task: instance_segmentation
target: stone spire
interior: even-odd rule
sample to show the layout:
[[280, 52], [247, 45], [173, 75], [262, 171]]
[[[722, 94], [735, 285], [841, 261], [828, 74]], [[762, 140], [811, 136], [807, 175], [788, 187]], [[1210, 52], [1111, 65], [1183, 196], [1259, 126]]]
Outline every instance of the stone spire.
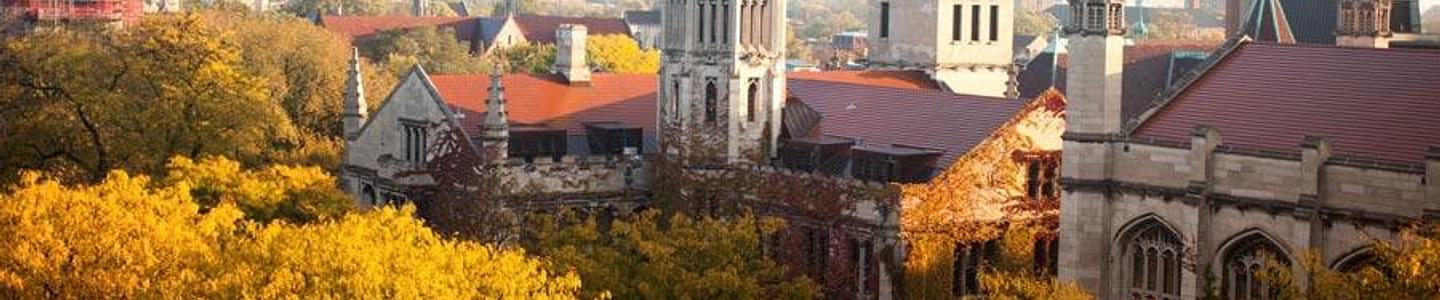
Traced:
[[504, 96], [503, 78], [501, 68], [498, 64], [492, 71], [484, 119], [482, 136], [483, 146], [486, 151], [494, 150], [496, 157], [493, 161], [499, 162], [507, 159], [509, 134], [508, 119], [508, 113]]
[[342, 117], [345, 137], [351, 140], [355, 139], [365, 122], [368, 112], [368, 105], [365, 99], [364, 92], [364, 88], [362, 79], [363, 75], [360, 70], [360, 60], [358, 52], [358, 48], [352, 48], [352, 57], [349, 62], [350, 64], [345, 85], [343, 109]]
[[1270, 42], [1286, 44], [1294, 44], [1296, 41], [1289, 24], [1285, 9], [1278, 0], [1254, 0], [1247, 9], [1246, 18], [1239, 27], [1241, 33], [1251, 36], [1256, 41]]

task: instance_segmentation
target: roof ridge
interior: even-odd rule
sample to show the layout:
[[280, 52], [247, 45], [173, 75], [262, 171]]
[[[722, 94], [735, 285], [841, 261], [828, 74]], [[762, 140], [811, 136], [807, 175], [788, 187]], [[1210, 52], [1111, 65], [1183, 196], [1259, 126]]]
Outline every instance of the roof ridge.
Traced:
[[1247, 35], [1241, 34], [1233, 37], [1216, 49], [1212, 56], [1200, 65], [1193, 68], [1180, 78], [1179, 83], [1171, 85], [1157, 95], [1140, 115], [1126, 121], [1122, 130], [1122, 134], [1128, 137], [1137, 129], [1171, 102], [1201, 78], [1208, 74], [1211, 69], [1218, 65], [1238, 49], [1254, 41]]

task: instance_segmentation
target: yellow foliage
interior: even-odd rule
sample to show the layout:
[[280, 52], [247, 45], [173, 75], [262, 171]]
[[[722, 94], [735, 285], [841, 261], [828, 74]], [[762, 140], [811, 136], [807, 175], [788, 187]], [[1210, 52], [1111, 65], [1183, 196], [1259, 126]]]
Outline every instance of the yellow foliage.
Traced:
[[636, 41], [625, 35], [598, 35], [589, 37], [586, 48], [590, 64], [603, 72], [629, 74], [657, 74], [660, 64], [660, 54], [658, 50], [642, 50]]
[[1012, 157], [1018, 151], [1046, 151], [1059, 150], [1058, 139], [1064, 128], [1063, 98], [1051, 90], [1036, 99], [1019, 116], [997, 129], [996, 133], [961, 157], [928, 182], [901, 185], [901, 233], [910, 245], [905, 264], [905, 288], [908, 296], [927, 299], [950, 297], [953, 253], [956, 243], [966, 244], [995, 239], [1003, 229], [995, 226], [1005, 221], [1024, 222], [1036, 216], [1006, 215], [1004, 208], [1023, 194], [1025, 176], [1023, 166]]
[[773, 234], [784, 226], [780, 219], [743, 216], [727, 218], [694, 218], [679, 214], [666, 219], [655, 211], [646, 211], [628, 220], [614, 220], [608, 231], [602, 230], [595, 217], [582, 220], [572, 216], [558, 220], [545, 216], [537, 216], [529, 228], [535, 241], [532, 248], [555, 260], [558, 267], [576, 269], [586, 284], [585, 293], [587, 297], [614, 297], [620, 299], [812, 299], [819, 295], [819, 286], [807, 279], [787, 276], [785, 268], [766, 256], [761, 247], [762, 234]]
[[1307, 289], [1301, 286], [1290, 266], [1271, 260], [1257, 277], [1273, 286], [1281, 286], [1278, 299], [1306, 299], [1315, 300], [1350, 299], [1440, 299], [1440, 225], [1428, 224], [1403, 230], [1396, 242], [1374, 241], [1372, 247], [1373, 260], [1348, 272], [1333, 270], [1326, 266], [1314, 252], [1307, 252], [1300, 255], [1299, 267], [1310, 283]]
[[243, 170], [239, 163], [220, 157], [207, 157], [198, 162], [184, 157], [176, 157], [171, 160], [165, 183], [172, 185], [183, 184], [190, 187], [192, 196], [205, 208], [213, 207], [221, 203], [233, 205], [244, 211], [249, 219], [264, 222], [276, 219], [284, 219], [294, 222], [305, 222], [338, 217], [350, 211], [355, 201], [338, 189], [334, 177], [319, 168], [276, 165], [253, 171]]
[[[203, 163], [195, 165], [176, 160], [185, 175], [161, 184], [117, 170], [97, 185], [65, 186], [30, 172], [7, 194], [0, 195], [0, 235], [7, 238], [0, 246], [0, 298], [52, 298], [75, 299], [104, 298], [308, 298], [571, 299], [581, 286], [575, 274], [551, 274], [543, 262], [525, 257], [524, 252], [441, 238], [412, 217], [413, 208], [387, 208], [304, 225], [276, 222], [264, 224], [243, 220], [241, 211], [224, 202], [204, 212], [192, 197], [194, 185], [212, 185], [220, 189], [261, 187], [264, 183], [241, 183], [225, 178], [236, 172], [233, 163]], [[276, 169], [277, 177], [291, 176], [290, 171]], [[257, 191], [244, 191], [240, 195], [265, 195]]]

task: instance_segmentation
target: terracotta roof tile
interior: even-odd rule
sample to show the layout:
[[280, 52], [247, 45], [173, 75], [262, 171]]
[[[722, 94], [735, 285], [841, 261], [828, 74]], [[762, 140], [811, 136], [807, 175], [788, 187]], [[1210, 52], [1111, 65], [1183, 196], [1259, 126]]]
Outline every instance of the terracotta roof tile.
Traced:
[[1133, 135], [1138, 137], [1180, 141], [1188, 140], [1193, 127], [1204, 124], [1218, 129], [1224, 145], [1270, 151], [1299, 152], [1299, 144], [1306, 134], [1328, 138], [1334, 154], [1397, 163], [1413, 163], [1423, 160], [1427, 147], [1440, 144], [1440, 87], [1440, 51], [1408, 49], [1368, 49], [1248, 43], [1233, 52], [1137, 128]]
[[792, 73], [788, 86], [790, 94], [821, 114], [819, 134], [857, 139], [865, 144], [886, 145], [898, 145], [939, 150], [943, 153], [940, 159], [941, 165], [947, 165], [987, 138], [998, 128], [1013, 118], [1028, 101], [956, 94], [934, 89], [892, 88], [843, 82], [802, 79]]
[[[1180, 75], [1196, 64], [1188, 61], [1174, 61], [1176, 67], [1172, 68], [1171, 54], [1178, 52], [1211, 52], [1219, 46], [1219, 42], [1175, 41], [1147, 41], [1127, 46], [1125, 53], [1124, 85], [1122, 93], [1122, 114], [1128, 119], [1138, 115], [1175, 79]], [[1053, 85], [1057, 89], [1063, 92], [1066, 88], [1069, 55], [1063, 52], [1057, 60], [1054, 53], [1046, 52], [1036, 56], [1019, 75], [1020, 98], [1025, 99], [1034, 98]], [[1059, 71], [1053, 77], [1052, 70]], [[1059, 67], [1054, 67], [1057, 62]]]
[[532, 43], [551, 44], [555, 43], [555, 32], [561, 24], [578, 24], [587, 26], [587, 34], [592, 36], [601, 35], [630, 35], [629, 28], [623, 19], [617, 18], [569, 17], [531, 15], [515, 15], [515, 20], [526, 39]]
[[786, 74], [790, 80], [808, 80], [850, 84], [866, 86], [919, 90], [941, 90], [941, 87], [932, 80], [923, 71], [867, 71], [835, 71], [813, 72], [793, 72]]
[[[569, 86], [562, 76], [513, 74], [502, 77], [510, 120], [514, 124], [537, 125], [566, 129], [572, 134], [583, 134], [585, 122], [620, 122], [626, 125], [643, 127], [646, 132], [653, 132], [655, 123], [655, 108], [656, 76], [649, 75], [593, 74], [591, 86]], [[485, 111], [485, 103], [490, 80], [488, 75], [434, 75], [431, 79], [440, 95], [457, 113], [465, 116], [460, 120], [467, 133], [477, 136]]]

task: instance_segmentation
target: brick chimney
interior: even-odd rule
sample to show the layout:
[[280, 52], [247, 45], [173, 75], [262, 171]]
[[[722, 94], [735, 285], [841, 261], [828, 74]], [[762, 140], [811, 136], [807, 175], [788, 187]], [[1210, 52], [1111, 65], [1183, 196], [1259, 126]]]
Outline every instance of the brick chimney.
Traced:
[[586, 61], [587, 26], [574, 24], [561, 24], [556, 32], [556, 53], [555, 64], [552, 68], [552, 72], [564, 76], [571, 85], [588, 86], [591, 81], [591, 72]]

